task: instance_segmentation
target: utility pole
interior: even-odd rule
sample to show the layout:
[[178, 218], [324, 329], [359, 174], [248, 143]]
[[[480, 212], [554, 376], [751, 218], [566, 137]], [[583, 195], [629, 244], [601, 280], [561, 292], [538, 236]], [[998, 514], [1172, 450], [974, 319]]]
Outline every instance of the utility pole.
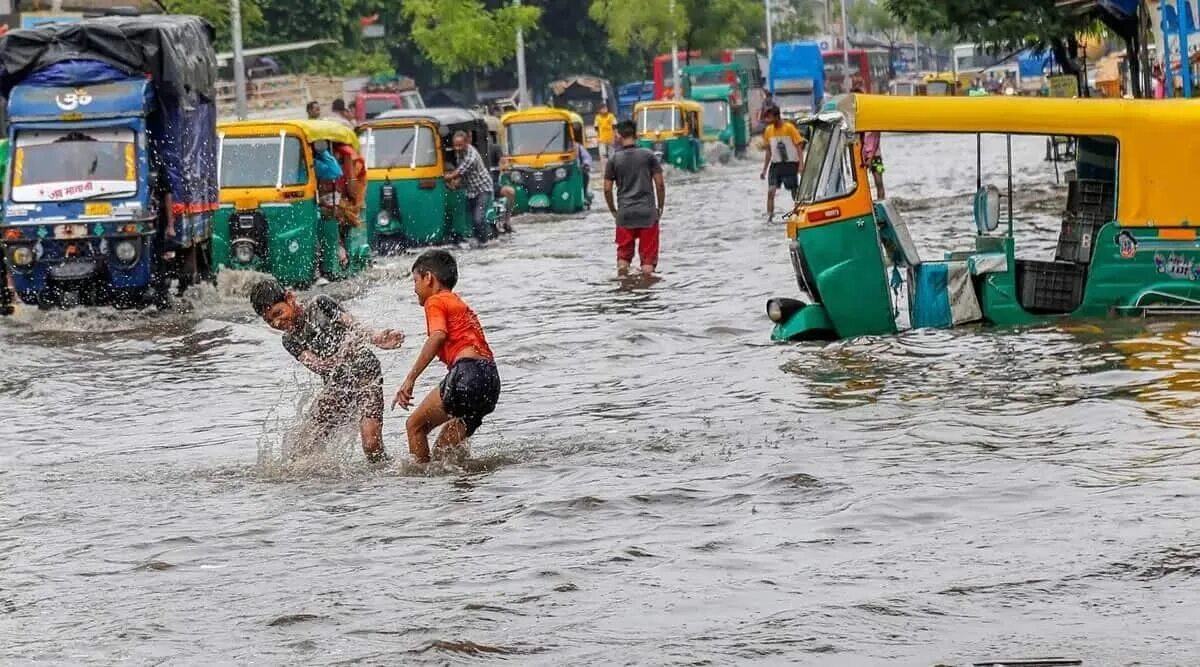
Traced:
[[677, 41], [675, 29], [675, 8], [676, 0], [670, 0], [669, 5], [669, 11], [672, 23], [672, 60], [673, 74], [672, 79], [673, 99], [682, 99], [680, 84], [680, 66]]
[[248, 116], [245, 71], [242, 38], [242, 29], [240, 11], [240, 0], [230, 0], [230, 19], [233, 54], [233, 63], [235, 90], [235, 112], [238, 119], [244, 119]]
[[770, 61], [773, 53], [772, 18], [772, 9], [771, 0], [764, 0], [765, 4], [766, 30], [766, 47], [768, 64], [766, 76], [767, 88], [768, 91], [772, 90], [771, 85], [771, 81], [770, 70], [771, 72]]
[[848, 29], [848, 22], [846, 6], [846, 0], [840, 0], [841, 18], [843, 39], [842, 50], [843, 54], [844, 68], [843, 94], [850, 93], [852, 86], [852, 78], [850, 72], [850, 62], [849, 51], [850, 47]]
[[[518, 108], [523, 109], [528, 108], [529, 104], [523, 35], [523, 31], [519, 26], [516, 35], [516, 57], [517, 61], [519, 97]], [[521, 6], [521, 0], [513, 0], [513, 4], [516, 8]]]

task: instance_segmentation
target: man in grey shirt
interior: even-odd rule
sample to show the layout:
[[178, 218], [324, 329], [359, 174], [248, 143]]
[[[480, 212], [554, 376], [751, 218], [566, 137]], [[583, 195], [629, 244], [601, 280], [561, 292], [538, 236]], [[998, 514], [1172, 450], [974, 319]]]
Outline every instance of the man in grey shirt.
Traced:
[[[620, 148], [607, 162], [604, 179], [604, 194], [609, 209], [616, 221], [616, 234], [618, 275], [627, 275], [636, 247], [643, 275], [649, 277], [654, 271], [658, 262], [660, 231], [659, 225], [665, 201], [665, 185], [661, 163], [652, 151], [636, 146], [636, 125], [628, 120], [620, 123], [617, 128], [620, 140]], [[616, 198], [614, 203], [614, 183], [617, 189]]]

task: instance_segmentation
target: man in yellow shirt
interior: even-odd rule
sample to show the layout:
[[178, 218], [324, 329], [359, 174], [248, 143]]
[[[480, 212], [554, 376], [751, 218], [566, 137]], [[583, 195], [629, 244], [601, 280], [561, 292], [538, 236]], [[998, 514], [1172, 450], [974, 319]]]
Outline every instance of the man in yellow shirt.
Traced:
[[602, 160], [607, 160], [611, 155], [614, 142], [614, 127], [616, 122], [616, 118], [608, 109], [606, 105], [601, 105], [599, 112], [595, 116], [594, 126], [597, 133], [599, 156]]
[[794, 124], [781, 121], [779, 107], [771, 106], [764, 110], [766, 125], [763, 136], [766, 147], [762, 172], [760, 178], [768, 180], [767, 216], [769, 222], [774, 221], [775, 196], [780, 185], [789, 190], [795, 203], [798, 193], [800, 172], [803, 167], [803, 150], [804, 140], [798, 128]]

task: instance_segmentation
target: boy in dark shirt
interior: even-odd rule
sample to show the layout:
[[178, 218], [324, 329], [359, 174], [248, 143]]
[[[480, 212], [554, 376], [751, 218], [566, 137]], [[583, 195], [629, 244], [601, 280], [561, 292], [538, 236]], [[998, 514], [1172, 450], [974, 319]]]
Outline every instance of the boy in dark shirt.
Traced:
[[368, 342], [382, 349], [397, 349], [405, 338], [401, 332], [390, 330], [374, 332], [359, 324], [334, 300], [327, 296], [319, 296], [302, 305], [291, 291], [285, 292], [276, 280], [266, 279], [255, 284], [250, 291], [250, 300], [255, 310], [272, 328], [284, 332], [282, 339], [284, 348], [305, 366], [322, 377], [325, 384], [315, 403], [313, 420], [319, 429], [318, 440], [337, 427], [358, 419], [364, 452], [371, 463], [387, 460], [382, 441], [382, 424], [384, 405], [382, 390], [382, 373], [379, 360], [367, 347]]
[[[659, 261], [660, 222], [665, 202], [665, 184], [661, 165], [654, 153], [636, 145], [636, 125], [631, 121], [622, 121], [617, 128], [620, 139], [620, 148], [607, 162], [604, 178], [604, 192], [607, 205], [616, 221], [616, 234], [618, 274], [627, 275], [636, 250], [639, 257], [643, 276], [650, 277], [653, 273]], [[616, 189], [616, 197], [614, 201], [614, 185]]]

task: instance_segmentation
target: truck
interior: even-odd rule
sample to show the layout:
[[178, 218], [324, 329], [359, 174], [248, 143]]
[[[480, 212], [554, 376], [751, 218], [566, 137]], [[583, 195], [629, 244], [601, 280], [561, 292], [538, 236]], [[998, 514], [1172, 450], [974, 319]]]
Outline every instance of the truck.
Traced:
[[607, 107], [610, 112], [616, 112], [618, 101], [610, 81], [592, 75], [583, 74], [568, 76], [550, 83], [548, 87], [550, 106], [555, 108], [566, 109], [578, 114], [584, 120], [584, 145], [594, 160], [599, 158], [599, 147], [598, 136], [595, 129], [595, 118], [601, 107]]
[[739, 63], [695, 65], [681, 68], [682, 85], [684, 97], [700, 103], [703, 108], [703, 126], [702, 138], [708, 142], [716, 142], [728, 146], [736, 157], [745, 157], [748, 149], [751, 131], [750, 110], [751, 83], [749, 75]]
[[769, 91], [783, 119], [793, 121], [818, 111], [825, 93], [825, 67], [820, 45], [815, 42], [776, 43], [772, 50], [769, 66]]
[[218, 205], [214, 29], [198, 16], [109, 16], [11, 31], [0, 40], [0, 94], [7, 99], [10, 155], [0, 226], [5, 268], [19, 301], [42, 308], [111, 305], [118, 307], [169, 306], [172, 285], [181, 293], [190, 285], [212, 278], [211, 253], [212, 216]]
[[424, 109], [425, 104], [413, 79], [402, 76], [378, 76], [372, 78], [356, 95], [354, 100], [356, 121], [360, 123], [370, 120], [387, 111], [399, 109]]

